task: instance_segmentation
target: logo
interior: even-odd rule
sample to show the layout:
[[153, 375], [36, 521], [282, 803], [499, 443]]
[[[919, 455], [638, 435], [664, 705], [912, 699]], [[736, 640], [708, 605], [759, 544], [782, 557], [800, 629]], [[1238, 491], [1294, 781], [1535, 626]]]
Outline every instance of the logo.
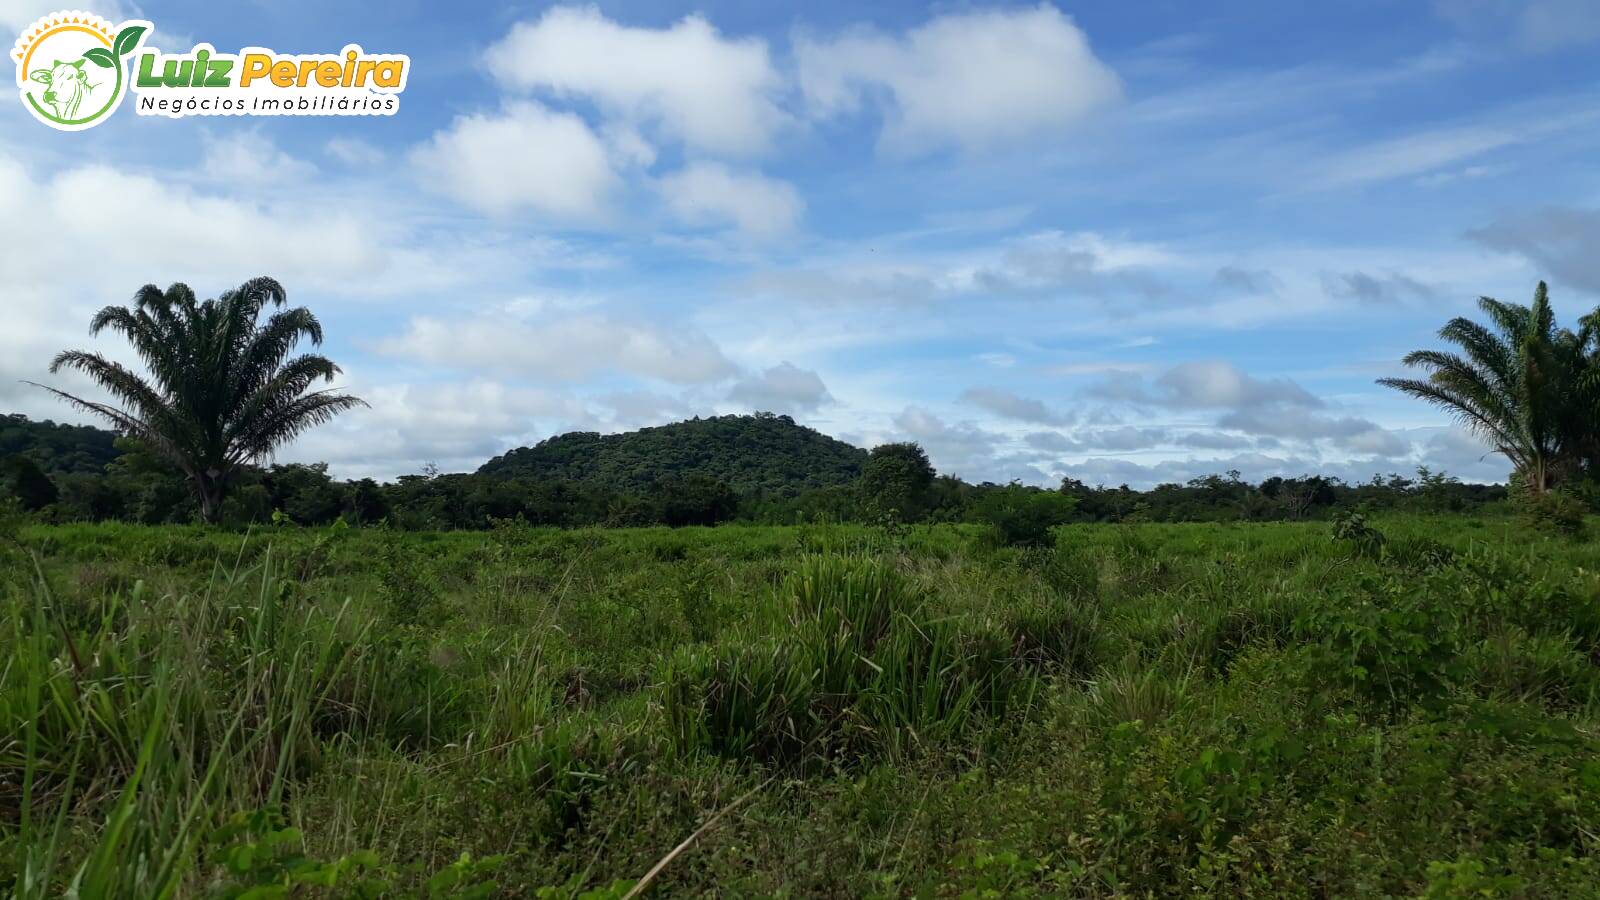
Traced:
[[338, 53], [282, 54], [260, 47], [245, 47], [234, 53], [220, 52], [210, 43], [197, 43], [187, 54], [140, 48], [152, 25], [149, 21], [127, 21], [116, 27], [94, 14], [70, 10], [40, 18], [16, 41], [17, 83], [24, 102], [36, 118], [48, 126], [69, 132], [92, 127], [110, 116], [131, 88], [136, 112], [144, 116], [285, 115], [341, 116], [394, 115], [409, 74], [409, 57], [397, 54], [369, 54], [356, 44], [346, 44]]
[[97, 125], [118, 107], [127, 91], [126, 61], [137, 49], [152, 26], [148, 21], [129, 21], [117, 26], [94, 14], [69, 10], [41, 18], [20, 35], [12, 52], [17, 65], [17, 84], [24, 104], [38, 121], [58, 130], [78, 131]]

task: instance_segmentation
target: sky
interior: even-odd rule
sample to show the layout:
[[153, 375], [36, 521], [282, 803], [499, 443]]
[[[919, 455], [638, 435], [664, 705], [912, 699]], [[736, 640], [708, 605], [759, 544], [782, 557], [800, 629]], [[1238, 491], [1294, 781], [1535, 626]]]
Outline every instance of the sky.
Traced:
[[[112, 20], [151, 19], [156, 47], [336, 52], [347, 43], [412, 58], [409, 81], [394, 117], [142, 117], [125, 106], [91, 131], [58, 133], [33, 122], [12, 90], [0, 99], [0, 407], [62, 422], [85, 420], [23, 379], [93, 393], [93, 387], [46, 369], [59, 349], [89, 348], [128, 358], [113, 338], [88, 335], [90, 315], [148, 283], [186, 282], [204, 297], [267, 273], [321, 318], [343, 385], [371, 403], [281, 450], [277, 461], [326, 461], [340, 478], [473, 470], [490, 456], [570, 430], [614, 432], [696, 416], [769, 410], [861, 446], [916, 440], [941, 472], [973, 480], [1148, 485], [1236, 469], [1249, 479], [1317, 472], [1355, 479], [1427, 465], [1469, 480], [1503, 480], [1509, 466], [1440, 412], [1374, 384], [1484, 294], [1525, 304], [1542, 278], [1564, 322], [1600, 304], [1600, 3], [1593, 0], [1102, 0], [1059, 4], [766, 2], [556, 4], [248, 2], [119, 3], [78, 4]], [[0, 0], [0, 27], [14, 35], [54, 4]]]

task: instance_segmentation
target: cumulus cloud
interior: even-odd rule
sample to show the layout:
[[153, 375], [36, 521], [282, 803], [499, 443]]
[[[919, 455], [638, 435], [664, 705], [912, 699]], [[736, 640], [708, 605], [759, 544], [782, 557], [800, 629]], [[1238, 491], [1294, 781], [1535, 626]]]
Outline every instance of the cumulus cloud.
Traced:
[[560, 430], [592, 424], [592, 418], [581, 403], [564, 393], [479, 379], [464, 382], [373, 384], [358, 381], [351, 386], [371, 407], [355, 410], [301, 437], [281, 457], [282, 461], [327, 462], [342, 477], [370, 477], [386, 479], [420, 471], [424, 463], [433, 463], [445, 472], [473, 470], [492, 456]]
[[1058, 130], [1121, 98], [1118, 76], [1095, 55], [1085, 34], [1054, 6], [1042, 5], [1030, 9], [973, 11], [940, 16], [899, 36], [866, 29], [826, 38], [799, 36], [795, 48], [800, 87], [812, 115], [826, 117], [855, 113], [865, 105], [881, 103], [885, 122], [881, 145], [891, 152], [908, 155], [951, 143], [970, 149], [991, 147], [1041, 132]]
[[1100, 395], [1110, 399], [1139, 399], [1147, 403], [1174, 408], [1235, 408], [1274, 405], [1315, 408], [1323, 405], [1320, 400], [1288, 378], [1257, 378], [1224, 361], [1198, 361], [1180, 364], [1168, 370], [1155, 380], [1154, 391], [1141, 393], [1137, 387], [1139, 377], [1125, 375], [1108, 383], [1113, 386], [1108, 391], [1102, 388]]
[[774, 99], [783, 86], [763, 40], [726, 38], [701, 15], [691, 15], [664, 29], [631, 27], [609, 20], [595, 7], [557, 6], [531, 22], [520, 23], [485, 53], [489, 70], [503, 85], [516, 90], [543, 91], [558, 97], [577, 97], [592, 101], [610, 116], [651, 126], [699, 151], [747, 155], [765, 150], [787, 118]]
[[1600, 256], [1593, 251], [1600, 243], [1600, 210], [1568, 207], [1548, 207], [1543, 209], [1504, 217], [1486, 226], [1468, 232], [1468, 237], [1489, 248], [1522, 256], [1552, 278], [1586, 291], [1600, 293]]
[[1260, 408], [1233, 410], [1217, 420], [1220, 427], [1254, 434], [1303, 440], [1326, 438], [1341, 449], [1361, 455], [1399, 456], [1411, 451], [1410, 442], [1364, 418], [1327, 416], [1302, 408]]
[[1113, 401], [1176, 410], [1220, 410], [1215, 426], [1222, 431], [1211, 434], [1189, 434], [1180, 442], [1194, 448], [1237, 449], [1254, 444], [1249, 438], [1288, 439], [1307, 443], [1320, 441], [1351, 455], [1393, 457], [1412, 452], [1411, 442], [1365, 418], [1329, 414], [1326, 403], [1289, 378], [1257, 378], [1224, 361], [1201, 361], [1176, 365], [1148, 384], [1138, 374], [1118, 373], [1087, 389], [1091, 396]]
[[980, 408], [1001, 418], [1027, 423], [1058, 426], [1071, 424], [1073, 417], [1067, 413], [1055, 410], [1039, 400], [1022, 396], [1006, 390], [990, 387], [973, 387], [963, 392], [960, 399], [964, 402]]
[[505, 315], [485, 315], [456, 322], [424, 315], [412, 319], [403, 333], [377, 341], [376, 350], [387, 355], [465, 370], [482, 370], [569, 379], [619, 372], [681, 384], [719, 382], [737, 371], [714, 342], [696, 330], [622, 320], [596, 313], [532, 322]]
[[291, 156], [280, 149], [258, 130], [244, 130], [221, 135], [209, 133], [204, 137], [201, 170], [207, 177], [217, 181], [246, 184], [273, 184], [308, 179], [316, 174], [316, 167], [308, 162]]
[[995, 449], [1002, 439], [1000, 435], [966, 423], [950, 424], [932, 411], [919, 406], [907, 406], [892, 419], [899, 438], [911, 440], [922, 446], [940, 473], [970, 478], [981, 478], [995, 471], [999, 463]]
[[747, 376], [734, 383], [727, 399], [756, 411], [785, 412], [811, 412], [833, 400], [817, 372], [798, 368], [787, 361], [761, 372]]
[[659, 189], [668, 208], [678, 219], [690, 225], [733, 226], [746, 235], [764, 239], [785, 235], [795, 230], [803, 213], [804, 205], [797, 191], [789, 183], [752, 172], [736, 172], [719, 163], [696, 163], [661, 179]]
[[1495, 452], [1467, 430], [1457, 425], [1436, 430], [1422, 445], [1423, 457], [1431, 467], [1468, 480], [1484, 482], [1502, 482], [1508, 480], [1512, 466], [1503, 455]]
[[[200, 284], [217, 278], [235, 284], [244, 272], [272, 271], [288, 282], [307, 279], [321, 286], [374, 273], [386, 260], [375, 231], [353, 214], [333, 210], [319, 216], [276, 216], [272, 208], [178, 187], [150, 177], [96, 164], [67, 169], [46, 180], [35, 180], [19, 162], [0, 155], [0, 231], [7, 244], [6, 280], [41, 279], [52, 283], [63, 271], [72, 271], [80, 287], [90, 290], [99, 285], [118, 285], [118, 294], [144, 282], [184, 279]], [[130, 228], [117, 217], [85, 215], [83, 211], [100, 208], [107, 196], [142, 214], [138, 228]], [[72, 234], [71, 242], [54, 239], [59, 234]], [[81, 263], [92, 258], [96, 264], [86, 269]]]
[[606, 145], [578, 115], [553, 111], [537, 103], [518, 102], [498, 113], [463, 115], [412, 152], [412, 160], [424, 185], [479, 211], [501, 217], [528, 210], [560, 219], [597, 220], [605, 216], [610, 196], [621, 184]]
[[707, 411], [687, 402], [684, 398], [649, 390], [624, 390], [606, 393], [595, 398], [597, 403], [610, 411], [611, 424], [616, 428], [631, 429], [661, 424], [687, 418]]

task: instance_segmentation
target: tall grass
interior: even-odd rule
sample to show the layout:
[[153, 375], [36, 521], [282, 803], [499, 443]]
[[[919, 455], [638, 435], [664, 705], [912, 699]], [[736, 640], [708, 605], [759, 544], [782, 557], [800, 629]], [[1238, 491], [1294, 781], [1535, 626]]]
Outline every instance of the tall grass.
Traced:
[[1114, 896], [1494, 895], [1591, 896], [1600, 870], [1600, 548], [1468, 520], [1371, 519], [1383, 549], [1370, 553], [1324, 524], [1057, 527], [1055, 547], [998, 547], [978, 528], [829, 526], [568, 532], [507, 526], [489, 535], [274, 529], [269, 537], [116, 525], [26, 528], [0, 568], [0, 891], [16, 897], [450, 896], [547, 896], [619, 896], [647, 871], [658, 895]]
[[[54, 896], [60, 876], [82, 897], [171, 897], [195, 864], [196, 841], [228, 811], [281, 804], [285, 789], [320, 751], [331, 721], [359, 728], [331, 699], [351, 667], [351, 643], [338, 638], [346, 623], [347, 604], [328, 609], [297, 603], [270, 553], [257, 564], [217, 574], [199, 596], [153, 596], [139, 583], [128, 595], [110, 594], [87, 608], [74, 609], [54, 596], [42, 577], [34, 577], [31, 593], [10, 595], [3, 642], [17, 649], [0, 675], [0, 726], [8, 736], [0, 764], [4, 782], [21, 781], [17, 841], [24, 851], [17, 896]], [[100, 827], [83, 834], [62, 827], [72, 809], [106, 808]], [[68, 872], [65, 860], [82, 860]]]
[[1015, 652], [1022, 645], [1034, 664], [1073, 657], [1083, 636], [1071, 622], [1023, 620], [1014, 639], [990, 622], [956, 616], [934, 617], [919, 590], [884, 560], [858, 556], [815, 556], [804, 559], [773, 600], [777, 633], [727, 647], [691, 648], [674, 655], [664, 671], [664, 703], [672, 744], [680, 751], [706, 750], [730, 756], [811, 767], [838, 758], [904, 757], [919, 747], [968, 733], [1036, 692], [1035, 674]]

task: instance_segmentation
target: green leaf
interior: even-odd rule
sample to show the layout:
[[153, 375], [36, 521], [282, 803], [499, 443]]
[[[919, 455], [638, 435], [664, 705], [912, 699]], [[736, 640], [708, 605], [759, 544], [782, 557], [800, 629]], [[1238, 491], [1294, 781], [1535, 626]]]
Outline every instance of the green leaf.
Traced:
[[90, 49], [83, 54], [83, 58], [93, 62], [97, 65], [103, 68], [111, 68], [115, 66], [115, 60], [110, 51], [102, 47], [95, 47]]
[[117, 57], [125, 56], [134, 50], [147, 30], [145, 26], [134, 25], [123, 29], [119, 31], [114, 41], [114, 52]]

